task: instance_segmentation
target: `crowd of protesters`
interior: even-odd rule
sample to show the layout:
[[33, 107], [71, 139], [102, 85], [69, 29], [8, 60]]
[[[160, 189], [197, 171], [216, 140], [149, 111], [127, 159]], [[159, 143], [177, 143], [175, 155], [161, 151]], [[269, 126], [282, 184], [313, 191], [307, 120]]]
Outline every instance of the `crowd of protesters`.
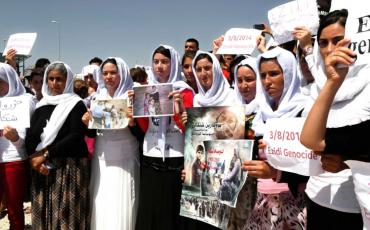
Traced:
[[[187, 122], [187, 109], [194, 107], [229, 106], [246, 105], [246, 116], [253, 118], [244, 138], [255, 140], [254, 158], [241, 163], [241, 169], [248, 172], [248, 180], [239, 196], [236, 208], [227, 208], [229, 219], [227, 229], [364, 229], [361, 211], [354, 190], [351, 171], [344, 161], [350, 159], [366, 162], [370, 162], [370, 149], [366, 139], [370, 116], [369, 103], [370, 87], [368, 67], [356, 70], [347, 67], [354, 64], [355, 53], [345, 46], [351, 41], [343, 37], [348, 13], [346, 9], [321, 12], [318, 33], [315, 37], [302, 25], [293, 31], [294, 42], [268, 46], [263, 35], [256, 40], [259, 56], [241, 55], [214, 55], [223, 42], [222, 36], [213, 41], [213, 50], [209, 52], [200, 50], [198, 41], [193, 38], [186, 40], [182, 58], [172, 46], [160, 45], [153, 50], [149, 67], [138, 66], [130, 69], [121, 57], [93, 58], [81, 71], [82, 80], [75, 77], [68, 64], [60, 61], [51, 62], [45, 58], [39, 59], [31, 73], [26, 78], [26, 84], [22, 82], [16, 70], [17, 66], [14, 57], [17, 51], [13, 49], [6, 54], [6, 63], [0, 63], [0, 99], [8, 97], [24, 97], [29, 104], [30, 128], [19, 129], [6, 125], [0, 130], [0, 201], [7, 211], [11, 229], [24, 229], [23, 201], [29, 192], [32, 202], [32, 229], [201, 229], [218, 229], [201, 221], [180, 216], [180, 207], [182, 184], [187, 176], [184, 169], [185, 126]], [[263, 140], [267, 119], [306, 117], [301, 137], [302, 144], [321, 155], [321, 164], [326, 173], [309, 177], [279, 170], [271, 166], [267, 160], [264, 150], [267, 144]], [[168, 96], [174, 100], [174, 116], [133, 118], [132, 104], [127, 108], [128, 126], [123, 129], [87, 129], [93, 113], [90, 109], [92, 100], [127, 99], [131, 101], [135, 95], [132, 86], [171, 83], [174, 89]], [[256, 196], [248, 196], [254, 188]]]

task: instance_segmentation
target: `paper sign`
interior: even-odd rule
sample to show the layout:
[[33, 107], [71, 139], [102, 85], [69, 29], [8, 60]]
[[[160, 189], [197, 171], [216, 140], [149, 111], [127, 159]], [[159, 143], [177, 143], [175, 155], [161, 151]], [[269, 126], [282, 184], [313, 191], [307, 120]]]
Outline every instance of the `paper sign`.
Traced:
[[361, 208], [361, 212], [364, 224], [364, 229], [370, 229], [370, 163], [352, 160], [347, 160], [349, 161], [345, 161], [345, 162], [350, 168], [352, 172], [353, 180], [355, 188], [356, 197]]
[[30, 106], [29, 102], [29, 98], [28, 98], [24, 96], [18, 96], [16, 97], [6, 97], [0, 98], [0, 129], [3, 129], [4, 126], [8, 125], [14, 128], [26, 128], [30, 127], [30, 115], [28, 111]]
[[294, 40], [292, 33], [295, 27], [300, 26], [304, 26], [310, 31], [312, 35], [316, 35], [319, 24], [318, 8], [317, 7], [316, 1], [310, 0], [296, 0], [279, 6], [272, 9], [268, 12], [268, 17], [269, 21], [274, 37], [274, 39], [277, 44], [282, 44]]
[[30, 55], [33, 46], [37, 36], [37, 33], [19, 33], [15, 34], [11, 34], [9, 38], [6, 46], [3, 53], [4, 57], [9, 49], [14, 49], [16, 50], [18, 55]]
[[324, 172], [321, 165], [320, 156], [316, 155], [312, 150], [308, 149], [300, 143], [300, 135], [305, 119], [306, 118], [292, 118], [282, 119], [276, 118], [278, 119], [268, 119], [266, 122], [267, 129], [263, 138], [267, 145], [266, 150], [265, 148], [266, 157], [271, 166], [277, 169], [294, 173], [306, 176], [313, 176], [318, 175]]
[[262, 34], [260, 30], [253, 29], [233, 28], [226, 32], [222, 46], [221, 46], [217, 52], [217, 54], [251, 54], [255, 49], [257, 45], [257, 37]]
[[355, 65], [370, 64], [370, 9], [366, 7], [362, 4], [348, 4], [347, 8], [349, 13], [347, 20], [346, 25], [345, 37], [350, 39], [351, 41], [349, 48], [356, 52], [357, 56], [357, 61], [356, 59]]

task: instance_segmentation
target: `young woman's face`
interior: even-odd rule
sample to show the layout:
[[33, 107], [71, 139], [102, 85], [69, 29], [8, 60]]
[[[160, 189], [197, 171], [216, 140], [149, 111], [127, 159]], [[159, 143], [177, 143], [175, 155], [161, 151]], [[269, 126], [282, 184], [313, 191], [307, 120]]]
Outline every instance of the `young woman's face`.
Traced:
[[93, 75], [91, 74], [87, 74], [89, 75], [84, 76], [84, 80], [86, 84], [90, 87], [95, 89], [96, 90], [98, 85], [96, 81], [95, 82]]
[[196, 64], [195, 69], [197, 77], [202, 87], [203, 87], [205, 91], [207, 91], [212, 87], [213, 81], [213, 64], [206, 58], [202, 58], [204, 59], [200, 59]]
[[244, 99], [247, 103], [251, 102], [255, 97], [256, 93], [256, 75], [253, 70], [246, 66], [242, 66], [238, 68], [237, 73], [237, 86], [240, 92]]
[[52, 70], [48, 73], [47, 80], [48, 87], [52, 96], [63, 94], [66, 84], [66, 77], [58, 70]]
[[276, 60], [266, 60], [268, 61], [263, 61], [260, 66], [261, 83], [262, 83], [264, 89], [265, 89], [269, 96], [273, 98], [275, 102], [279, 102], [284, 89], [284, 77], [283, 72], [280, 66]]
[[341, 25], [339, 23], [335, 23], [328, 26], [323, 29], [320, 36], [319, 41], [318, 41], [320, 49], [320, 53], [323, 59], [325, 59], [333, 50], [335, 46], [338, 42], [344, 38], [345, 30], [345, 28]]
[[187, 81], [190, 82], [195, 82], [195, 78], [192, 68], [192, 63], [193, 59], [188, 57], [187, 56], [184, 60], [183, 67], [182, 65], [183, 71], [183, 72]]
[[156, 53], [153, 58], [153, 68], [155, 75], [159, 78], [159, 82], [164, 83], [165, 83], [168, 81], [171, 70], [171, 60], [162, 54], [160, 53]]
[[9, 88], [9, 84], [6, 82], [0, 79], [0, 97], [2, 97], [8, 94]]
[[32, 78], [32, 80], [30, 82], [31, 87], [37, 92], [41, 91], [42, 90], [43, 80], [43, 76], [41, 75], [34, 75]]
[[115, 91], [118, 87], [120, 83], [121, 78], [118, 72], [118, 69], [116, 65], [108, 62], [103, 67], [102, 71], [104, 83], [108, 91], [115, 92]]

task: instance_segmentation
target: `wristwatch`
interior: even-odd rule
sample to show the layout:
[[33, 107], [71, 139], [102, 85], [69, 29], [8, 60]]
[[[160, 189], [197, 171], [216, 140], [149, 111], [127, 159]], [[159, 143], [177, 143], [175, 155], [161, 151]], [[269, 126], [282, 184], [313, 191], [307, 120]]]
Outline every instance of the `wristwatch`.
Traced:
[[313, 47], [311, 46], [306, 46], [306, 48], [305, 46], [303, 50], [304, 52], [305, 57], [306, 56], [312, 54], [313, 52]]
[[47, 149], [46, 148], [43, 152], [43, 156], [46, 158], [48, 158], [49, 157], [49, 153]]

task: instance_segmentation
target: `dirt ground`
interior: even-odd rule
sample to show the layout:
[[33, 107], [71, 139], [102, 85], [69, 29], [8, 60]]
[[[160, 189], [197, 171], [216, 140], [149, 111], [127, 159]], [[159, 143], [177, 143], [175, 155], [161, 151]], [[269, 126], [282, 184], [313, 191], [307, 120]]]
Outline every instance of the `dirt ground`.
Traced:
[[[30, 210], [31, 204], [29, 201], [28, 203], [24, 203], [25, 217], [25, 223], [26, 225], [25, 230], [31, 230], [31, 217]], [[0, 214], [0, 230], [8, 230], [9, 228], [9, 223], [8, 218], [6, 212], [7, 211], [5, 211]]]

